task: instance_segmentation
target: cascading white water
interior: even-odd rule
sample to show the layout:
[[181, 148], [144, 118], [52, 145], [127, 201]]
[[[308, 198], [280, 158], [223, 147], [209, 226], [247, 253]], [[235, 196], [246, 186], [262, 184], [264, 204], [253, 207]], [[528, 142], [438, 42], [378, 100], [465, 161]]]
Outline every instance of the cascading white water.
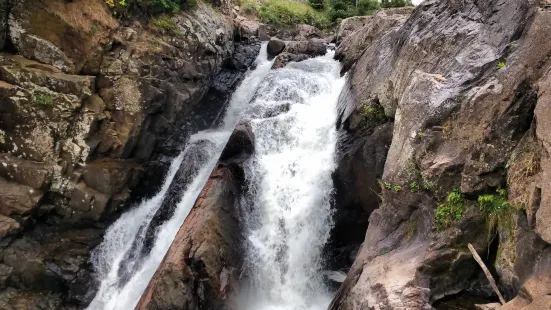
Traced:
[[[268, 73], [272, 65], [272, 61], [267, 61], [266, 45], [264, 43], [256, 60], [256, 68], [247, 74], [245, 78], [233, 94], [222, 125], [218, 129], [199, 132], [192, 136], [185, 149], [180, 155], [173, 160], [161, 190], [153, 197], [136, 206], [131, 210], [120, 217], [107, 231], [103, 241], [93, 253], [92, 258], [97, 278], [101, 282], [99, 291], [87, 309], [94, 310], [107, 310], [134, 309], [144, 291], [171, 244], [178, 230], [185, 219], [219, 158], [221, 152], [243, 111], [254, 95], [259, 84]], [[189, 153], [198, 151], [206, 152], [208, 160], [202, 163], [200, 168], [187, 188], [171, 219], [158, 228], [153, 247], [146, 257], [136, 256], [130, 256], [135, 262], [124, 262], [127, 266], [132, 265], [141, 266], [132, 274], [121, 279], [121, 271], [123, 260], [128, 258], [127, 254], [143, 244], [147, 229], [160, 206], [181, 164]], [[211, 141], [203, 147], [197, 149], [197, 142]]]
[[249, 279], [236, 301], [238, 310], [312, 310], [326, 309], [330, 301], [330, 294], [323, 284], [321, 252], [331, 229], [331, 214], [330, 201], [333, 187], [331, 174], [335, 167], [337, 101], [345, 80], [339, 76], [340, 66], [333, 58], [332, 52], [325, 56], [290, 64], [284, 68], [271, 72], [260, 85], [255, 99], [251, 104], [254, 111], [270, 111], [288, 105], [290, 110], [275, 117], [261, 118], [250, 117], [255, 137], [255, 154], [246, 165], [245, 170], [249, 191], [242, 204], [248, 235], [248, 248], [246, 270]]

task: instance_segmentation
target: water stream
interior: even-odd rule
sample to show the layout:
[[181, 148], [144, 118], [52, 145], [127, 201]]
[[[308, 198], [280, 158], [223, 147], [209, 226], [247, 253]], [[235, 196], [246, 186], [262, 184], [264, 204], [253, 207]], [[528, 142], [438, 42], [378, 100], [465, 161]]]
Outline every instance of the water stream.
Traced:
[[[92, 253], [92, 260], [97, 277], [100, 282], [100, 289], [87, 309], [92, 310], [110, 310], [133, 309], [139, 300], [171, 244], [177, 232], [184, 221], [217, 161], [224, 146], [240, 118], [243, 111], [254, 95], [259, 84], [269, 72], [273, 61], [267, 61], [266, 47], [264, 43], [256, 60], [256, 68], [248, 73], [245, 78], [232, 96], [222, 124], [219, 128], [199, 132], [193, 135], [182, 153], [174, 159], [160, 191], [153, 197], [142, 202], [120, 217], [107, 231], [103, 241]], [[160, 208], [169, 188], [181, 165], [185, 165], [192, 158], [202, 158], [208, 159], [194, 164], [199, 166], [196, 173], [187, 187], [171, 218], [156, 230], [154, 245], [146, 255], [135, 255], [143, 245], [148, 228], [155, 214]], [[202, 152], [207, 156], [198, 156], [195, 152]], [[126, 275], [127, 270], [132, 273]]]
[[236, 308], [242, 310], [317, 310], [326, 309], [332, 296], [323, 283], [322, 274], [323, 267], [322, 249], [328, 238], [332, 224], [330, 202], [333, 186], [331, 175], [335, 167], [337, 100], [345, 81], [339, 74], [340, 65], [332, 59], [332, 52], [325, 56], [290, 64], [284, 68], [271, 72], [259, 86], [258, 95], [251, 104], [254, 110], [270, 110], [283, 105], [290, 110], [274, 117], [262, 118], [251, 117], [252, 126], [255, 136], [255, 155], [246, 165], [245, 170], [249, 190], [242, 205], [248, 240], [248, 248], [246, 270], [249, 280], [238, 299]]
[[[92, 259], [101, 288], [87, 309], [94, 310], [134, 309], [217, 162], [221, 152], [236, 124], [243, 117], [250, 120], [255, 136], [255, 153], [244, 166], [249, 189], [242, 198], [241, 208], [247, 244], [244, 280], [240, 293], [234, 300], [234, 308], [240, 310], [325, 310], [331, 299], [331, 294], [323, 284], [322, 273], [323, 268], [322, 249], [329, 236], [332, 223], [330, 201], [333, 188], [331, 174], [335, 167], [337, 100], [345, 80], [339, 76], [340, 65], [332, 59], [332, 53], [298, 63], [292, 63], [282, 69], [270, 71], [272, 64], [266, 57], [266, 47], [264, 44], [256, 61], [257, 67], [249, 73], [233, 95], [220, 128], [199, 132], [193, 135], [182, 153], [173, 160], [161, 190], [153, 197], [142, 202], [120, 217], [107, 231], [103, 241], [93, 253]], [[155, 229], [155, 239], [150, 251], [142, 251], [146, 233], [170, 188], [180, 167], [190, 163], [191, 158], [197, 168], [186, 186], [171, 218]], [[196, 158], [207, 158], [197, 162]]]

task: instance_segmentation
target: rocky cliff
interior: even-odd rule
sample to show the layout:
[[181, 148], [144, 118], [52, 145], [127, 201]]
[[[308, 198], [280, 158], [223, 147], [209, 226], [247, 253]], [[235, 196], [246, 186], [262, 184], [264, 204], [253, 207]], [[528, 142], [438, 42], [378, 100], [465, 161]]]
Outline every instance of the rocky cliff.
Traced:
[[[403, 10], [379, 12], [361, 20], [343, 21], [341, 43], [335, 56], [344, 62], [343, 70], [348, 72], [348, 89], [342, 94], [340, 107], [343, 151], [337, 175], [345, 189], [339, 207], [370, 216], [365, 239], [345, 280], [329, 309], [437, 309], [455, 301], [463, 307], [473, 307], [467, 295], [476, 301], [497, 299], [486, 278], [468, 250], [467, 244], [472, 243], [492, 272], [507, 300], [515, 299], [502, 309], [548, 309], [551, 286], [548, 278], [549, 230], [549, 132], [548, 128], [551, 57], [551, 12], [547, 6], [537, 1], [503, 0], [479, 1], [427, 0], [410, 12]], [[374, 196], [366, 192], [370, 188], [379, 194], [379, 203], [374, 205]], [[380, 135], [390, 126], [393, 135]], [[386, 155], [384, 170], [378, 163]], [[344, 216], [344, 228], [351, 221]]]
[[0, 56], [0, 305], [6, 309], [25, 308], [57, 309], [86, 304], [94, 294], [96, 285], [91, 275], [90, 252], [100, 241], [105, 228], [129, 202], [155, 190], [168, 167], [168, 160], [177, 154], [190, 133], [209, 127], [215, 122], [233, 88], [256, 55], [259, 47], [252, 38], [234, 42], [236, 26], [227, 4], [220, 7], [205, 3], [166, 18], [165, 25], [131, 17], [116, 19], [104, 1], [25, 0], [21, 1], [0, 1], [0, 45], [4, 47]]

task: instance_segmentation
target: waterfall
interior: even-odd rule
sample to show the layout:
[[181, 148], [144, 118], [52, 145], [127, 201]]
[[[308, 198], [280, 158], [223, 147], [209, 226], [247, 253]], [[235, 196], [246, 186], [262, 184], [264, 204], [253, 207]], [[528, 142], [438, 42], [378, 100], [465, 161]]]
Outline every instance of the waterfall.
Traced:
[[[182, 153], [174, 159], [161, 189], [155, 196], [142, 202], [123, 215], [107, 230], [102, 243], [92, 252], [92, 261], [100, 287], [88, 309], [93, 310], [108, 310], [133, 309], [139, 300], [171, 244], [178, 230], [184, 221], [217, 162], [221, 152], [246, 106], [252, 99], [260, 83], [269, 72], [273, 62], [267, 60], [266, 45], [264, 43], [256, 60], [256, 68], [248, 73], [232, 96], [222, 124], [218, 128], [197, 133], [193, 135]], [[202, 161], [192, 163], [198, 166], [197, 172], [191, 177], [192, 181], [186, 187], [172, 217], [161, 226], [157, 228], [153, 246], [150, 251], [140, 255], [147, 231], [153, 218], [160, 207], [181, 165], [186, 165], [191, 158], [207, 158]], [[203, 156], [197, 156], [197, 152], [202, 152]]]
[[[330, 201], [333, 188], [331, 175], [335, 167], [337, 103], [339, 94], [344, 84], [344, 79], [339, 76], [340, 66], [331, 52], [324, 56], [290, 64], [284, 68], [270, 72], [261, 83], [250, 108], [254, 113], [249, 113], [255, 138], [255, 154], [246, 164], [245, 171], [248, 190], [242, 202], [242, 213], [246, 230], [248, 252], [245, 267], [248, 279], [236, 300], [236, 310], [278, 310], [327, 309], [332, 294], [324, 286], [321, 272], [323, 267], [322, 249], [329, 236], [332, 223]], [[283, 105], [287, 111], [274, 116], [271, 111], [280, 110]]]

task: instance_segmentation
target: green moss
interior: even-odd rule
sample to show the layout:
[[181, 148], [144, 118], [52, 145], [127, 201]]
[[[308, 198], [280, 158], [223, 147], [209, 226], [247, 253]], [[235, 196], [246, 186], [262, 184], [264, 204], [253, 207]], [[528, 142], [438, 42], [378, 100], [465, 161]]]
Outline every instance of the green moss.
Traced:
[[156, 29], [162, 33], [168, 35], [177, 36], [181, 36], [183, 35], [180, 30], [178, 26], [173, 19], [173, 18], [167, 15], [162, 15], [151, 19], [149, 23], [151, 27], [155, 28]]
[[505, 66], [505, 62], [500, 62], [497, 64], [497, 68], [500, 69], [504, 68]]
[[448, 194], [445, 202], [438, 207], [435, 213], [435, 225], [439, 231], [443, 230], [449, 227], [454, 223], [461, 219], [466, 205], [466, 201], [461, 193], [457, 188]]
[[53, 105], [53, 97], [49, 94], [37, 94], [34, 98], [34, 103], [38, 105], [45, 106], [49, 107]]
[[409, 240], [414, 236], [416, 231], [417, 231], [417, 224], [415, 220], [410, 219], [406, 227], [406, 239]]

